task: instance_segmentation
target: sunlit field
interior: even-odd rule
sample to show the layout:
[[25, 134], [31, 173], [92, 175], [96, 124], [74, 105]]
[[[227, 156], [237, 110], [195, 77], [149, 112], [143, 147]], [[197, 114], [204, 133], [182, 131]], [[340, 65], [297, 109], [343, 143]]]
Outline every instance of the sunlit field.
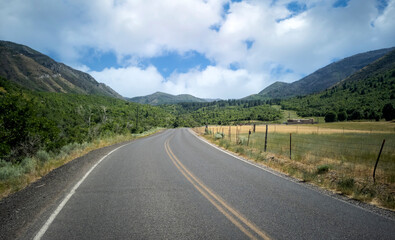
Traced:
[[[343, 123], [302, 125], [268, 125], [266, 134], [266, 125], [256, 125], [254, 134], [253, 125], [237, 126], [208, 126], [207, 131], [204, 127], [196, 128], [196, 131], [223, 147], [274, 168], [297, 178], [343, 193], [360, 200], [374, 203], [389, 208], [395, 209], [394, 197], [395, 191], [395, 124], [390, 122], [349, 122]], [[385, 140], [375, 174], [375, 183], [373, 177], [374, 167], [384, 140]]]

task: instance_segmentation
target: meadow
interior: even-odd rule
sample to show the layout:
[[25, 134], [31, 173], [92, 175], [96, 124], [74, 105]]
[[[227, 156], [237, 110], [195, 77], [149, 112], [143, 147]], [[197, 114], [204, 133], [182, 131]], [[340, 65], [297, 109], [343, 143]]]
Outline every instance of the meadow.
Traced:
[[[194, 129], [199, 133], [222, 147], [299, 179], [303, 181], [309, 182], [340, 194], [345, 194], [352, 198], [390, 209], [395, 209], [395, 123], [389, 122], [346, 122], [342, 123], [299, 125], [284, 125], [276, 124], [268, 125], [268, 133], [266, 139], [266, 152], [265, 145], [266, 125], [256, 125], [254, 134], [252, 125], [238, 126], [208, 126], [207, 130], [203, 127]], [[375, 179], [373, 179], [373, 170], [381, 148], [384, 139], [385, 141], [375, 173]]]

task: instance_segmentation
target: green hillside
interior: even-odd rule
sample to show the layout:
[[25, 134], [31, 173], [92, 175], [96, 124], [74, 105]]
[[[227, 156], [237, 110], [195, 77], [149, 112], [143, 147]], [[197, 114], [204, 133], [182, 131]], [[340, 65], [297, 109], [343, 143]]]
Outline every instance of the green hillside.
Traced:
[[157, 105], [168, 104], [172, 104], [188, 102], [207, 102], [207, 100], [194, 97], [194, 96], [186, 94], [177, 95], [173, 95], [161, 92], [157, 92], [155, 93], [150, 95], [131, 98], [128, 99], [129, 101], [144, 104]]
[[266, 88], [253, 97], [256, 99], [258, 97], [266, 99], [269, 98], [281, 98], [279, 99], [289, 98], [295, 96], [301, 96], [319, 92], [324, 90], [332, 86], [380, 58], [394, 49], [395, 48], [387, 48], [389, 49], [384, 49], [372, 51], [355, 55], [330, 64], [299, 80], [292, 83], [276, 82]]
[[138, 133], [159, 126], [164, 127], [173, 126], [174, 117], [170, 114], [159, 108], [147, 105], [141, 105], [110, 97], [94, 95], [41, 92], [37, 92], [25, 89], [7, 80], [0, 78], [0, 124], [1, 128], [0, 135], [0, 159], [11, 161], [19, 161], [26, 156], [31, 156], [39, 150], [56, 152], [67, 144], [89, 142], [102, 137], [130, 133]]
[[336, 114], [336, 119], [341, 120], [374, 119], [378, 120], [387, 117], [383, 111], [384, 106], [395, 106], [395, 51], [393, 51], [342, 81], [335, 86], [320, 93], [302, 97], [297, 97], [287, 100], [281, 102], [283, 109], [296, 110], [300, 116], [324, 116], [330, 112]]

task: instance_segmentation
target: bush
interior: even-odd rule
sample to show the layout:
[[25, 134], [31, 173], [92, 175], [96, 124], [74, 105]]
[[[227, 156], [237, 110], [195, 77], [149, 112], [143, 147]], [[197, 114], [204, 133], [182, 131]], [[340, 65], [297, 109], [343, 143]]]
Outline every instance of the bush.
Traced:
[[240, 146], [235, 149], [236, 153], [244, 154], [245, 153], [245, 149], [242, 147]]
[[337, 114], [335, 112], [331, 111], [329, 112], [325, 115], [325, 122], [333, 122], [337, 121]]
[[347, 112], [343, 111], [342, 111], [338, 113], [337, 118], [338, 116], [338, 121], [346, 121], [348, 117]]
[[30, 158], [27, 158], [23, 159], [21, 163], [21, 167], [23, 168], [24, 173], [30, 173], [34, 171], [36, 166], [36, 161], [34, 159]]
[[322, 166], [318, 166], [317, 169], [317, 174], [321, 174], [325, 173], [329, 171], [329, 166], [327, 165], [320, 165]]
[[21, 167], [17, 165], [14, 165], [9, 162], [6, 162], [2, 160], [0, 160], [0, 180], [7, 180], [12, 178], [16, 178], [22, 175], [23, 173], [23, 171]]
[[395, 110], [394, 106], [390, 103], [386, 103], [388, 104], [385, 104], [382, 110], [382, 116], [386, 119], [384, 120], [389, 121], [395, 118]]
[[50, 159], [50, 155], [45, 151], [43, 150], [41, 150], [36, 153], [36, 158], [41, 162], [46, 162]]
[[247, 138], [242, 137], [238, 139], [237, 144], [240, 145], [247, 145], [247, 140], [248, 142]]
[[61, 151], [67, 154], [69, 154], [74, 150], [79, 147], [80, 147], [80, 144], [76, 143], [71, 143], [67, 145], [66, 145], [61, 148]]
[[363, 113], [359, 110], [354, 110], [349, 118], [351, 120], [359, 120], [363, 118]]
[[354, 187], [354, 184], [355, 182], [353, 178], [345, 178], [347, 179], [343, 179], [338, 182], [338, 186], [343, 189], [350, 189]]
[[214, 137], [216, 138], [214, 139], [220, 139], [224, 138], [224, 134], [222, 133], [216, 133]]

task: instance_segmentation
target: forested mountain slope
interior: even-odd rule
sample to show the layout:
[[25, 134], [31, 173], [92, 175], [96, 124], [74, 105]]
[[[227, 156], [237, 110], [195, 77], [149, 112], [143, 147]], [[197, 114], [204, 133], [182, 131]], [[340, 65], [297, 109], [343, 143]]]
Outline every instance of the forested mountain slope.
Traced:
[[320, 93], [301, 97], [297, 97], [287, 100], [282, 101], [281, 105], [285, 109], [296, 110], [300, 116], [325, 116], [328, 112], [332, 112], [337, 115], [339, 120], [376, 119], [386, 118], [383, 109], [385, 105], [390, 105], [395, 106], [395, 50], [388, 54], [345, 79], [333, 87], [326, 90]]
[[128, 102], [117, 98], [95, 95], [43, 92], [32, 91], [21, 87], [12, 82], [0, 77], [0, 159], [12, 161], [20, 161], [22, 157], [31, 156], [40, 149], [49, 152], [57, 152], [65, 145], [76, 143], [90, 142], [101, 138], [120, 134], [137, 133], [157, 127], [166, 127], [173, 126], [174, 116], [157, 107]]
[[332, 86], [373, 62], [395, 49], [395, 48], [389, 48], [387, 49], [383, 49], [357, 54], [339, 61], [330, 64], [299, 80], [295, 82], [291, 83], [277, 82], [267, 87], [256, 95], [251, 96], [251, 98], [278, 98], [282, 99], [297, 96], [301, 96], [319, 92], [324, 90]]
[[188, 102], [207, 102], [207, 100], [198, 98], [191, 95], [185, 94], [177, 95], [173, 95], [161, 92], [157, 92], [155, 93], [150, 95], [131, 98], [127, 99], [130, 101], [143, 104], [157, 105], [166, 104], [172, 104]]

